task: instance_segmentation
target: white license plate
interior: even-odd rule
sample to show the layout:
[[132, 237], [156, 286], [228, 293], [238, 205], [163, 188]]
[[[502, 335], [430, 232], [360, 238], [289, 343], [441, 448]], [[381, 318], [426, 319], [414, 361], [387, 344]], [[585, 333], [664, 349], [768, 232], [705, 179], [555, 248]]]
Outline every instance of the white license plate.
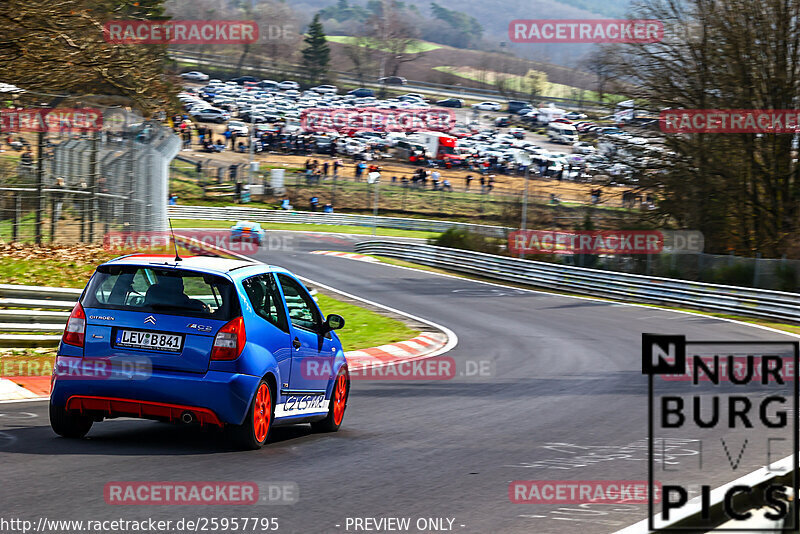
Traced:
[[183, 336], [174, 334], [155, 332], [132, 330], [118, 330], [116, 336], [115, 344], [117, 347], [145, 349], [174, 352], [180, 352], [182, 348]]

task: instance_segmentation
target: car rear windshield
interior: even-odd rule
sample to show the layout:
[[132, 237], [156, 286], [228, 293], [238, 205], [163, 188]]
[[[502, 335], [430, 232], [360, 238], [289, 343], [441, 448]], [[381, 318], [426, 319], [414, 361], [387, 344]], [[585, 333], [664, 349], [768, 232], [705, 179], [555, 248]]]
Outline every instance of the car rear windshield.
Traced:
[[82, 301], [83, 307], [122, 310], [208, 318], [226, 321], [241, 314], [237, 294], [231, 281], [220, 276], [186, 270], [153, 266], [108, 265], [98, 267], [85, 292]]

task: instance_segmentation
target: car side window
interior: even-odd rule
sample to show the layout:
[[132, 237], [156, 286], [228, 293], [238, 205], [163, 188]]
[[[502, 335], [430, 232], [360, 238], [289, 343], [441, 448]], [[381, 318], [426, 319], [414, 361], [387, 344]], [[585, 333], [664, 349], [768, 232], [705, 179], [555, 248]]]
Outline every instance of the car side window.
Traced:
[[277, 276], [285, 297], [287, 308], [292, 325], [311, 331], [318, 332], [322, 322], [320, 314], [313, 299], [303, 287], [297, 282], [291, 278], [284, 275], [278, 274]]
[[266, 320], [278, 328], [285, 332], [289, 332], [288, 326], [281, 296], [274, 278], [271, 274], [262, 274], [247, 279], [243, 281], [243, 286], [250, 302], [258, 316]]

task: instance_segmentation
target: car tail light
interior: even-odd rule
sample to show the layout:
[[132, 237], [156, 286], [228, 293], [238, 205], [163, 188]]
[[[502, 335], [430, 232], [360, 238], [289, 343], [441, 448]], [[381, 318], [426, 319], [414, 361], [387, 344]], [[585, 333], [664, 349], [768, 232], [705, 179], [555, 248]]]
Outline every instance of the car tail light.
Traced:
[[246, 340], [244, 321], [242, 316], [239, 316], [226, 323], [218, 332], [215, 337], [211, 355], [211, 360], [233, 360], [239, 357], [244, 347]]
[[80, 347], [84, 347], [86, 323], [86, 317], [82, 306], [79, 301], [74, 307], [69, 317], [64, 333], [62, 337], [62, 341], [67, 344]]

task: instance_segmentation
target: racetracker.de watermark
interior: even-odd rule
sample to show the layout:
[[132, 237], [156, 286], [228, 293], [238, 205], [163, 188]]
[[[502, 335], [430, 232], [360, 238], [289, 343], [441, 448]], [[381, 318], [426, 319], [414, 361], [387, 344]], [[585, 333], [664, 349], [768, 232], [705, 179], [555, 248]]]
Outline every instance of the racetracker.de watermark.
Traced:
[[[290, 251], [294, 249], [294, 238], [290, 235], [263, 234], [259, 236], [254, 232], [249, 233], [242, 231], [236, 232], [221, 230], [181, 230], [175, 236], [178, 246], [182, 249], [198, 255], [214, 254], [220, 249], [245, 255], [253, 255], [261, 250], [280, 251]], [[170, 254], [174, 253], [173, 236], [167, 231], [123, 232], [113, 231], [104, 235], [103, 245], [105, 249], [118, 253], [131, 253]]]
[[[589, 503], [612, 504], [648, 504], [648, 481], [618, 480], [578, 480], [574, 481], [556, 480], [517, 480], [510, 483], [508, 489], [509, 498], [512, 503], [519, 504], [574, 504]], [[660, 484], [656, 482], [654, 486], [653, 498], [654, 502], [660, 502], [661, 494]]]
[[604, 19], [600, 20], [586, 19], [563, 20], [533, 19], [525, 20], [517, 19], [509, 22], [509, 37], [511, 42], [520, 43], [654, 43], [663, 40], [663, 24], [660, 20], [644, 19], [639, 20], [613, 19]]
[[103, 492], [106, 504], [113, 505], [287, 505], [295, 504], [299, 499], [299, 487], [296, 482], [214, 481], [116, 481], [105, 484]]
[[356, 109], [334, 108], [309, 108], [301, 112], [301, 127], [312, 132], [329, 132], [333, 131], [341, 133], [351, 131], [404, 132], [422, 130], [444, 132], [452, 130], [456, 122], [456, 117], [453, 110], [440, 109], [386, 109], [370, 108]]
[[[491, 360], [478, 360], [470, 359], [457, 361], [448, 355], [439, 357], [411, 359], [391, 362], [377, 360], [371, 361], [348, 357], [349, 366], [348, 371], [351, 380], [397, 380], [430, 381], [462, 379], [475, 380], [492, 378], [496, 376], [496, 363]], [[334, 370], [330, 359], [313, 357], [304, 359], [301, 366], [301, 376], [307, 380], [318, 380], [326, 382], [334, 377]]]
[[[139, 356], [122, 359], [112, 360], [65, 356], [57, 356], [53, 374], [56, 379], [62, 380], [147, 380], [152, 377], [152, 361], [147, 356]], [[89, 320], [103, 320], [105, 316], [96, 316], [89, 314]]]
[[664, 110], [660, 112], [659, 123], [662, 132], [667, 133], [758, 133], [791, 134], [800, 132], [800, 110], [796, 110], [720, 109], [681, 109], [677, 110]]
[[259, 27], [255, 21], [249, 20], [181, 20], [159, 21], [124, 20], [114, 20], [105, 23], [103, 29], [103, 37], [106, 42], [118, 44], [251, 44], [259, 41]]
[[7, 132], [59, 132], [100, 131], [103, 126], [103, 114], [101, 110], [93, 108], [29, 108], [25, 109], [0, 109], [0, 131]]
[[704, 246], [703, 237], [699, 231], [581, 231], [566, 232], [543, 230], [518, 230], [509, 233], [508, 249], [515, 254], [659, 254], [665, 252], [702, 252]]

